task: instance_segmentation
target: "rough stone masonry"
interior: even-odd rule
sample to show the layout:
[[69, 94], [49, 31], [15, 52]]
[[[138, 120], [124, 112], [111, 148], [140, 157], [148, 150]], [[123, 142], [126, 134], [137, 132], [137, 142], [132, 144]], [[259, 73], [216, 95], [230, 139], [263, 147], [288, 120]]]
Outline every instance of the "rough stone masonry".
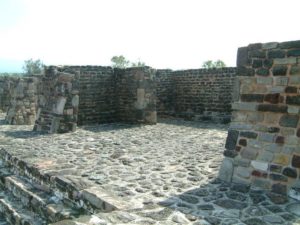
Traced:
[[290, 41], [292, 42], [256, 44], [251, 44], [246, 47], [239, 48], [237, 60], [239, 85], [239, 96], [232, 106], [233, 109], [232, 122], [229, 130], [224, 153], [225, 158], [220, 171], [220, 178], [227, 181], [239, 183], [250, 184], [256, 187], [267, 189], [280, 194], [285, 194], [290, 190], [291, 196], [300, 185], [300, 122], [299, 118], [300, 110], [300, 41]]

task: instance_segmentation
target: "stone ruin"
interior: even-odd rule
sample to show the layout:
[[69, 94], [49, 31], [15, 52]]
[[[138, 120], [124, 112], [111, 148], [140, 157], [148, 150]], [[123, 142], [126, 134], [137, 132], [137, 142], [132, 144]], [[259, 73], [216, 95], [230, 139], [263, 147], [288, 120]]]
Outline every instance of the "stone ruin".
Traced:
[[44, 76], [35, 77], [13, 78], [5, 77], [0, 79], [0, 105], [2, 110], [7, 112], [6, 121], [10, 124], [35, 124], [34, 130], [52, 133], [74, 131], [77, 125], [96, 123], [122, 122], [155, 124], [158, 116], [166, 116], [181, 117], [192, 120], [213, 120], [219, 122], [229, 122], [232, 114], [232, 118], [224, 153], [225, 158], [220, 173], [220, 178], [227, 181], [254, 185], [265, 189], [269, 189], [279, 193], [285, 193], [292, 187], [300, 187], [299, 179], [300, 157], [300, 130], [299, 126], [300, 100], [300, 41], [279, 43], [254, 44], [238, 49], [237, 68], [205, 69], [177, 71], [167, 70], [155, 70], [148, 67], [139, 68], [115, 69], [110, 67], [92, 66], [63, 66], [59, 67], [51, 66], [47, 68]]

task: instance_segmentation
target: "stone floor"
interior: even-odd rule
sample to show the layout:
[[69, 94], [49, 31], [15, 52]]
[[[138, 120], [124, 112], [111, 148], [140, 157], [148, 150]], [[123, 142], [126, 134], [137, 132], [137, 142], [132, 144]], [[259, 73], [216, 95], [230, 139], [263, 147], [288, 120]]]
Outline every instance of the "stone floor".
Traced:
[[32, 132], [32, 126], [9, 126], [0, 121], [0, 146], [13, 155], [37, 166], [41, 171], [50, 172], [55, 175], [63, 176], [67, 179], [79, 180], [92, 187], [105, 188], [130, 206], [127, 210], [96, 214], [100, 219], [97, 224], [192, 224], [196, 225], [215, 224], [245, 224], [249, 225], [260, 224], [300, 224], [300, 203], [288, 198], [237, 185], [230, 186], [221, 182], [216, 179], [219, 167], [223, 157], [222, 154], [227, 133], [228, 125], [219, 125], [207, 123], [198, 123], [173, 119], [163, 119], [156, 125], [143, 126], [120, 124], [105, 124], [97, 126], [85, 126], [78, 128], [75, 133], [47, 135]]

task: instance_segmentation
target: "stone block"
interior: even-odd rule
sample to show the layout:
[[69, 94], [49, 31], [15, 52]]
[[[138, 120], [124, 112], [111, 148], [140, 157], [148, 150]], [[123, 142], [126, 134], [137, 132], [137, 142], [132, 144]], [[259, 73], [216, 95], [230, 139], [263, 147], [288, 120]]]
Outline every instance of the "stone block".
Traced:
[[279, 43], [279, 47], [282, 49], [298, 48], [300, 48], [300, 41], [287, 41], [289, 42], [285, 42]]
[[258, 104], [257, 106], [257, 110], [263, 112], [270, 112], [281, 113], [285, 113], [287, 112], [287, 108], [289, 108], [285, 105], [281, 105], [267, 104]]
[[292, 105], [296, 105], [300, 106], [300, 96], [287, 96], [286, 99], [286, 103]]
[[292, 49], [294, 50], [290, 50], [287, 52], [287, 56], [290, 57], [295, 57], [300, 56], [300, 49]]
[[280, 50], [276, 49], [278, 50], [272, 50], [268, 51], [267, 55], [268, 57], [268, 58], [272, 59], [279, 58], [283, 58], [287, 55], [286, 54], [284, 50]]
[[291, 76], [289, 81], [289, 85], [298, 85], [299, 87], [300, 83], [300, 76], [298, 75], [293, 75], [295, 76]]
[[289, 155], [281, 154], [275, 154], [275, 156], [273, 160], [273, 163], [281, 165], [288, 165], [289, 163], [290, 158]]
[[263, 149], [266, 144], [267, 143], [264, 143], [260, 141], [252, 139], [249, 139], [248, 142], [248, 146], [253, 148], [262, 149]]
[[257, 160], [265, 162], [270, 162], [272, 161], [274, 157], [274, 153], [267, 151], [262, 151], [262, 152], [258, 154]]
[[277, 48], [278, 44], [278, 42], [268, 42], [270, 43], [266, 43], [262, 44], [262, 48], [263, 50], [267, 50]]
[[256, 59], [252, 60], [252, 67], [255, 68], [259, 68], [263, 66], [263, 60], [259, 59]]
[[258, 137], [258, 140], [261, 141], [267, 142], [271, 143], [274, 142], [275, 138], [275, 134], [265, 133], [260, 133]]
[[287, 77], [275, 77], [275, 85], [280, 86], [286, 86], [288, 84], [289, 78]]
[[270, 171], [272, 172], [281, 173], [282, 171], [282, 166], [274, 164], [271, 164], [270, 167]]
[[270, 74], [270, 73], [269, 69], [265, 68], [259, 68], [255, 70], [256, 75], [261, 76], [269, 76]]
[[249, 124], [237, 123], [231, 123], [230, 128], [230, 129], [241, 130], [251, 130], [253, 129], [253, 125]]
[[270, 90], [271, 93], [285, 93], [285, 86], [273, 86]]
[[293, 154], [292, 161], [291, 165], [296, 168], [300, 168], [300, 155], [294, 155]]
[[288, 106], [288, 113], [291, 114], [300, 114], [300, 107], [296, 106]]
[[293, 168], [287, 167], [285, 169], [284, 167], [282, 174], [290, 178], [294, 178], [293, 179], [297, 178], [298, 174], [297, 175], [297, 170]]
[[271, 180], [276, 181], [283, 182], [287, 182], [288, 180], [289, 179], [285, 176], [281, 174], [272, 173], [269, 175]]
[[256, 139], [258, 135], [257, 133], [250, 131], [241, 131], [240, 134], [241, 137], [244, 137], [252, 139]]
[[64, 109], [67, 99], [64, 97], [59, 97], [56, 102], [56, 104], [53, 110], [54, 113], [61, 115], [63, 115]]
[[246, 159], [250, 159], [251, 160], [256, 159], [258, 153], [258, 149], [247, 147], [248, 148], [244, 148], [241, 153], [241, 156]]
[[267, 102], [274, 104], [280, 103], [279, 102], [280, 98], [280, 94], [279, 93], [275, 93], [273, 94], [268, 94], [264, 95], [264, 101]]
[[245, 67], [246, 66], [238, 66], [237, 71], [237, 75], [240, 76], [248, 76], [246, 77], [254, 76], [255, 72], [254, 69]]
[[218, 174], [219, 179], [220, 179], [227, 182], [231, 182], [232, 179], [234, 166], [233, 165], [233, 160], [228, 158], [225, 158], [222, 163], [219, 171], [219, 176]]
[[285, 93], [293, 94], [297, 94], [298, 92], [298, 88], [293, 86], [287, 86], [285, 89]]
[[248, 112], [247, 115], [248, 115], [247, 117], [247, 121], [256, 123], [258, 122], [262, 122], [264, 119], [264, 113], [254, 112]]
[[252, 170], [251, 168], [246, 167], [242, 167], [238, 166], [240, 167], [236, 167], [235, 172], [236, 175], [242, 178], [245, 178], [246, 179], [250, 178]]
[[246, 66], [248, 63], [248, 48], [246, 47], [240, 47], [242, 48], [238, 48], [237, 57], [237, 67]]
[[231, 120], [235, 122], [245, 122], [247, 119], [247, 114], [237, 111], [233, 111], [232, 113], [232, 117]]
[[241, 97], [241, 101], [246, 102], [263, 102], [264, 99], [264, 95], [260, 94], [241, 94], [240, 97]]
[[240, 155], [239, 155], [235, 157], [234, 160], [234, 165], [237, 166], [245, 167], [249, 167], [251, 160], [242, 158], [241, 157]]
[[253, 168], [253, 169], [261, 171], [267, 172], [268, 170], [269, 163], [267, 162], [253, 160], [252, 162], [251, 160], [251, 165]]
[[272, 74], [275, 76], [286, 76], [287, 74], [288, 67], [284, 65], [277, 65], [279, 66], [274, 66], [272, 69]]
[[78, 107], [79, 105], [79, 95], [74, 95], [71, 102], [73, 107]]
[[292, 64], [296, 64], [297, 62], [296, 58], [277, 58], [275, 59], [274, 60], [274, 64], [277, 65], [281, 65]]
[[285, 143], [288, 145], [300, 145], [300, 139], [296, 137], [292, 136], [288, 136], [284, 139], [286, 139]]
[[227, 138], [226, 141], [225, 148], [228, 150], [235, 150], [236, 145], [239, 134], [239, 131], [238, 130], [234, 130], [230, 129], [228, 132]]
[[252, 182], [253, 186], [264, 189], [265, 190], [267, 190], [271, 188], [271, 184], [270, 180], [262, 178], [256, 178], [252, 180]]
[[271, 191], [278, 194], [282, 195], [286, 195], [287, 191], [287, 186], [286, 184], [276, 183], [272, 185], [272, 187]]
[[290, 128], [282, 127], [281, 130], [281, 134], [285, 136], [291, 136], [295, 134], [295, 129], [294, 128]]
[[291, 75], [300, 75], [300, 66], [298, 65], [294, 65], [291, 67], [290, 74]]
[[283, 115], [280, 119], [279, 124], [280, 126], [287, 127], [291, 127], [296, 128], [299, 120], [299, 116], [297, 115]]
[[257, 109], [257, 104], [253, 103], [240, 103], [236, 102], [232, 104], [232, 108], [233, 110], [246, 111], [256, 111]]
[[256, 80], [257, 78], [256, 82], [257, 80], [257, 84], [270, 85], [274, 84], [273, 83], [273, 77], [257, 77]]

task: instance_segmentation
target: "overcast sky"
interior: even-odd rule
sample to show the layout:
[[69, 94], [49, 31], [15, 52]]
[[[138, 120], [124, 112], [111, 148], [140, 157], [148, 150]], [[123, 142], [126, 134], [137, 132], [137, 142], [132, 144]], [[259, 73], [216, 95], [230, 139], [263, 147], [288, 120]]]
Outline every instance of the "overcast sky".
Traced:
[[256, 42], [287, 41], [300, 39], [300, 21], [299, 14], [300, 0], [158, 0], [0, 0], [0, 72], [7, 71], [20, 71], [23, 61], [30, 58], [40, 59], [46, 64], [110, 65], [111, 56], [122, 54], [131, 61], [137, 61], [138, 59], [155, 68], [169, 68], [174, 69], [197, 68], [201, 67], [203, 61], [221, 59], [229, 66], [235, 66], [237, 48]]

